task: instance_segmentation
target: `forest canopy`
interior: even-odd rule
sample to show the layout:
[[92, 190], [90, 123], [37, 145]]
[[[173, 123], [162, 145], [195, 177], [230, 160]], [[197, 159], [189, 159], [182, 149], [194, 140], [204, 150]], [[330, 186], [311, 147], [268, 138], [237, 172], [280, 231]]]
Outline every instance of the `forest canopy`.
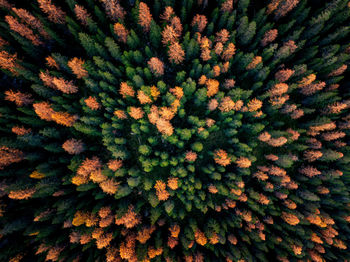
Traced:
[[300, 261], [350, 261], [350, 95], [349, 64], [350, 2], [346, 0], [320, 1], [308, 0], [79, 0], [0, 0], [0, 261], [105, 261], [109, 262], [164, 261], [209, 262]]

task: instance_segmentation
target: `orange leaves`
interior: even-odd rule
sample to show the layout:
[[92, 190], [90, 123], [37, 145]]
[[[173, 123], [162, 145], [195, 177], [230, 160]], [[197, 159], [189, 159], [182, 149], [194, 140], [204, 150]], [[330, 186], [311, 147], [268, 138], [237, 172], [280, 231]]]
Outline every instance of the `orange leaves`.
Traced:
[[249, 101], [247, 105], [248, 109], [249, 112], [253, 112], [259, 110], [262, 106], [263, 105], [262, 101], [259, 100], [255, 98], [254, 98], [250, 101]]
[[0, 149], [0, 170], [9, 165], [13, 163], [16, 163], [22, 161], [24, 158], [24, 153], [21, 151], [17, 149], [11, 148], [5, 146], [1, 146]]
[[210, 244], [214, 245], [218, 243], [219, 243], [219, 235], [215, 232], [214, 231], [209, 239]]
[[121, 218], [117, 218], [120, 216], [116, 215], [115, 219], [115, 223], [118, 225], [123, 225], [127, 228], [132, 228], [141, 223], [141, 219], [139, 215], [134, 211], [134, 207], [135, 206], [131, 205], [128, 208], [128, 210]]
[[113, 171], [117, 171], [119, 169], [123, 166], [123, 164], [122, 160], [110, 160], [108, 163], [108, 168], [112, 170]]
[[26, 38], [32, 42], [33, 44], [37, 46], [42, 44], [44, 43], [40, 41], [38, 36], [34, 34], [34, 33], [30, 28], [23, 24], [19, 23], [17, 19], [12, 16], [5, 16], [5, 19], [6, 21], [9, 25], [10, 29], [16, 32], [22, 36]]
[[62, 146], [63, 149], [70, 154], [79, 154], [84, 151], [84, 145], [82, 141], [73, 138], [65, 141]]
[[152, 247], [149, 247], [148, 251], [147, 253], [150, 259], [157, 257], [155, 256], [159, 256], [163, 253], [163, 249], [164, 248], [160, 247], [156, 249]]
[[248, 70], [254, 69], [256, 66], [262, 62], [262, 57], [260, 56], [255, 56], [250, 64], [247, 64], [249, 65], [245, 68]]
[[300, 87], [304, 87], [310, 84], [314, 81], [316, 80], [316, 76], [315, 74], [311, 74], [305, 77], [301, 80], [298, 82], [298, 86]]
[[227, 47], [223, 52], [222, 55], [222, 59], [224, 59], [226, 61], [230, 60], [233, 56], [235, 53], [236, 49], [234, 44], [233, 43], [229, 43]]
[[55, 85], [54, 85], [52, 81], [53, 81], [53, 78], [49, 73], [47, 69], [46, 72], [41, 71], [39, 74], [39, 77], [44, 84], [45, 85], [51, 88], [56, 89], [57, 89]]
[[11, 131], [15, 134], [19, 136], [21, 136], [27, 134], [31, 132], [31, 130], [29, 127], [28, 129], [20, 126], [16, 126], [12, 127]]
[[261, 44], [263, 47], [272, 42], [276, 39], [278, 34], [278, 30], [276, 29], [272, 29], [266, 32], [265, 33], [262, 40], [261, 39]]
[[208, 118], [206, 120], [206, 124], [209, 128], [210, 127], [214, 125], [216, 121], [212, 119]]
[[128, 30], [120, 23], [115, 23], [114, 26], [114, 30], [115, 34], [119, 37], [118, 38], [121, 42], [125, 43], [127, 42], [127, 38], [129, 34]]
[[328, 76], [338, 76], [344, 73], [346, 70], [348, 66], [344, 64], [343, 65], [336, 69], [331, 72]]
[[165, 6], [165, 9], [162, 15], [160, 15], [160, 17], [161, 19], [166, 21], [169, 22], [171, 18], [175, 15], [173, 8], [171, 6], [167, 6], [166, 8]]
[[201, 58], [203, 61], [207, 61], [211, 59], [211, 53], [210, 49], [211, 45], [211, 41], [206, 37], [202, 37], [200, 41], [201, 53]]
[[212, 184], [210, 184], [208, 188], [208, 190], [211, 194], [215, 194], [218, 193], [218, 190], [216, 186]]
[[197, 26], [196, 27], [199, 32], [202, 32], [206, 26], [207, 24], [207, 18], [203, 15], [201, 15], [197, 14], [193, 19], [191, 25], [193, 27]]
[[299, 173], [300, 173], [310, 178], [314, 177], [315, 176], [320, 175], [321, 173], [318, 169], [311, 166], [304, 166], [306, 167], [302, 167], [299, 169]]
[[317, 92], [318, 91], [322, 90], [326, 85], [326, 83], [324, 82], [320, 82], [316, 83], [312, 83], [301, 88], [300, 92], [304, 95], [308, 95], [308, 96], [313, 94]]
[[126, 119], [127, 117], [127, 116], [123, 110], [116, 110], [115, 112], [114, 110], [114, 115], [119, 119]]
[[300, 221], [296, 215], [290, 213], [282, 212], [281, 218], [287, 223], [290, 225], [294, 226], [298, 224], [299, 224]]
[[277, 57], [287, 57], [293, 53], [295, 52], [295, 51], [298, 47], [293, 40], [288, 40], [290, 41], [285, 42], [281, 48], [277, 51], [276, 56]]
[[309, 150], [304, 152], [304, 156], [305, 160], [309, 161], [307, 162], [312, 162], [317, 160], [317, 159], [322, 157], [322, 155], [323, 155], [321, 151], [311, 150]]
[[137, 239], [141, 244], [145, 244], [150, 238], [152, 233], [154, 232], [156, 228], [155, 226], [150, 226], [152, 227], [143, 227], [138, 233], [136, 237], [136, 241]]
[[347, 246], [346, 245], [342, 240], [338, 239], [334, 239], [334, 241], [333, 246], [337, 247], [337, 248], [345, 250], [346, 248], [347, 250]]
[[162, 34], [162, 42], [164, 45], [171, 44], [177, 41], [180, 35], [176, 32], [175, 28], [169, 25], [168, 25], [163, 29]]
[[150, 29], [150, 27], [152, 19], [152, 15], [151, 15], [149, 7], [144, 2], [140, 2], [139, 7], [139, 13], [138, 17], [139, 19], [139, 23], [145, 32], [148, 32]]
[[289, 12], [298, 4], [300, 0], [290, 0], [288, 1], [284, 1], [278, 5], [276, 10], [275, 12], [276, 18], [279, 18], [284, 16]]
[[286, 207], [292, 210], [296, 209], [297, 208], [297, 204], [291, 200], [290, 199], [286, 199], [284, 202], [284, 205], [286, 205]]
[[182, 47], [178, 42], [173, 42], [169, 47], [168, 53], [169, 59], [172, 62], [176, 64], [179, 64], [183, 62], [185, 54], [185, 52]]
[[81, 211], [77, 211], [74, 216], [72, 221], [72, 225], [75, 226], [79, 226], [84, 224], [86, 219], [88, 215], [85, 213]]
[[105, 179], [107, 180], [101, 182], [99, 185], [103, 192], [105, 192], [107, 194], [112, 195], [116, 193], [119, 185], [120, 183], [116, 181], [112, 178], [108, 179]]
[[168, 136], [170, 136], [172, 135], [174, 131], [173, 127], [169, 121], [162, 118], [159, 118], [156, 123], [157, 128], [159, 132]]
[[0, 68], [7, 70], [11, 72], [15, 75], [18, 75], [17, 70], [15, 69], [21, 67], [17, 64], [16, 59], [17, 61], [17, 55], [15, 54], [12, 55], [8, 53], [5, 51], [0, 51]]
[[53, 121], [54, 121], [58, 124], [63, 125], [69, 127], [73, 126], [76, 120], [76, 117], [69, 114], [70, 113], [64, 112], [54, 112], [51, 116]]
[[83, 60], [76, 57], [75, 57], [69, 61], [68, 64], [68, 65], [76, 76], [77, 76], [78, 79], [86, 77], [88, 74], [87, 70], [83, 68], [84, 62]]
[[94, 157], [90, 159], [88, 158], [85, 159], [80, 166], [77, 171], [77, 175], [72, 178], [72, 183], [76, 185], [79, 185], [84, 184], [88, 182], [89, 175], [93, 174], [95, 176], [96, 171], [100, 170], [102, 166], [98, 158], [96, 157]]
[[143, 110], [139, 107], [130, 107], [129, 115], [136, 120], [138, 120], [142, 118], [143, 118], [144, 114]]
[[59, 90], [66, 94], [70, 94], [78, 92], [78, 87], [73, 84], [73, 81], [69, 81], [62, 78], [53, 77], [52, 82], [53, 85]]
[[233, 0], [227, 0], [223, 2], [221, 6], [220, 10], [224, 12], [231, 12], [233, 9]]
[[179, 37], [182, 33], [183, 28], [181, 22], [180, 18], [176, 16], [174, 16], [171, 20], [171, 25], [174, 29], [177, 35], [178, 33]]
[[221, 101], [219, 107], [220, 111], [223, 112], [228, 112], [235, 109], [236, 108], [235, 103], [230, 97], [224, 97]]
[[[88, 182], [88, 178], [93, 182], [96, 183], [101, 183], [107, 180], [107, 177], [103, 175], [101, 169], [97, 169], [97, 170], [92, 171], [88, 177], [82, 177], [80, 178], [84, 178], [81, 180], [82, 182], [81, 184], [87, 183]], [[74, 177], [73, 176], [72, 183], [75, 184], [80, 185], [76, 183], [74, 183], [73, 179], [76, 178], [81, 177], [79, 175]]]
[[96, 110], [100, 109], [101, 105], [100, 105], [95, 97], [89, 96], [91, 97], [86, 98], [84, 101], [87, 106], [92, 110]]
[[275, 79], [279, 82], [285, 82], [293, 75], [295, 71], [290, 69], [282, 69], [275, 73]]
[[114, 21], [120, 20], [124, 20], [126, 13], [123, 8], [119, 3], [119, 0], [101, 0], [101, 2], [103, 2], [104, 7], [108, 16]]
[[119, 93], [124, 97], [122, 98], [126, 98], [128, 96], [133, 97], [135, 96], [135, 92], [132, 87], [127, 84], [126, 82], [122, 82], [120, 85], [120, 88]]
[[[27, 189], [14, 191], [10, 191], [9, 195], [8, 196], [10, 199], [23, 200], [29, 199], [36, 191], [33, 187], [32, 189]], [[1, 170], [1, 165], [0, 168]]]
[[216, 42], [220, 42], [224, 44], [228, 41], [230, 36], [229, 32], [225, 29], [224, 29], [220, 30], [220, 31], [216, 33], [216, 37], [215, 40]]
[[58, 7], [57, 7], [51, 3], [51, 0], [37, 0], [39, 4], [39, 6], [42, 11], [48, 15], [48, 19], [53, 22], [59, 24], [64, 24], [65, 22], [65, 18], [66, 14]]
[[[263, 142], [265, 142], [269, 144], [270, 146], [275, 147], [280, 147], [284, 145], [284, 144], [288, 142], [287, 138], [286, 138], [282, 136], [281, 137], [275, 138], [271, 138], [271, 137], [266, 141]], [[258, 138], [262, 141], [261, 139], [265, 139], [265, 137], [263, 137], [267, 134], [264, 133], [260, 135], [262, 136]]]
[[195, 232], [195, 239], [196, 243], [197, 243], [202, 246], [204, 246], [207, 242], [208, 241], [204, 233], [202, 232], [198, 229]]
[[32, 98], [31, 94], [21, 93], [23, 92], [17, 91], [15, 92], [11, 90], [7, 90], [9, 91], [5, 91], [5, 100], [7, 100], [13, 102], [18, 106], [20, 107], [31, 104], [34, 100]]
[[159, 109], [159, 113], [160, 117], [164, 119], [164, 120], [168, 120], [168, 121], [172, 119], [175, 115], [175, 111], [172, 108], [168, 107], [162, 107]]
[[84, 160], [78, 169], [77, 172], [78, 175], [87, 176], [94, 171], [95, 171], [101, 168], [102, 166], [102, 165], [98, 157], [95, 156], [91, 158], [92, 159], [87, 158]]
[[231, 162], [231, 160], [228, 156], [226, 152], [227, 151], [221, 150], [223, 149], [219, 149], [214, 152], [214, 161], [218, 164], [222, 166], [226, 166], [230, 164]]
[[204, 75], [202, 75], [198, 80], [198, 84], [200, 85], [204, 85], [206, 82], [207, 81], [207, 77]]
[[180, 226], [176, 224], [175, 224], [169, 228], [170, 233], [171, 237], [178, 238], [180, 231]]
[[176, 86], [173, 88], [169, 89], [169, 90], [177, 99], [181, 99], [183, 96], [184, 95], [183, 90], [181, 87]]
[[208, 104], [208, 109], [211, 111], [215, 110], [218, 106], [219, 103], [218, 102], [216, 99], [211, 99]]
[[343, 138], [346, 136], [346, 133], [340, 131], [337, 131], [333, 132], [327, 132], [322, 134], [322, 139], [326, 141], [331, 141]]
[[0, 7], [6, 8], [7, 9], [11, 9], [12, 8], [12, 4], [11, 4], [6, 0], [0, 0]]
[[178, 189], [178, 178], [174, 177], [170, 177], [169, 179], [168, 177], [167, 185], [170, 189], [174, 190]]
[[[160, 116], [160, 113], [157, 107], [153, 105], [151, 108], [151, 113], [148, 114], [148, 116], [149, 122], [157, 126], [158, 131], [165, 135], [170, 136], [173, 134], [174, 130], [170, 122], [170, 121], [165, 119]], [[163, 112], [163, 116], [165, 114], [164, 110]]]
[[42, 119], [48, 121], [52, 121], [52, 114], [56, 112], [51, 108], [51, 105], [47, 102], [41, 102], [39, 103], [34, 103], [33, 105], [35, 113]]
[[59, 66], [52, 56], [49, 56], [44, 59], [46, 59], [46, 63], [49, 67], [54, 68], [56, 68], [58, 70], [60, 67]]
[[275, 96], [270, 98], [269, 101], [272, 104], [270, 105], [277, 106], [282, 106], [288, 99], [289, 101], [289, 95], [284, 95], [282, 96]]
[[197, 158], [197, 153], [196, 153], [192, 151], [188, 151], [187, 153], [186, 151], [185, 159], [189, 162], [194, 162]]
[[333, 130], [337, 127], [336, 126], [335, 122], [329, 122], [331, 123], [327, 123], [316, 125], [318, 124], [310, 126], [309, 129], [308, 134], [314, 136], [318, 135], [321, 132], [326, 131]]
[[348, 105], [346, 103], [342, 102], [336, 102], [332, 104], [329, 104], [325, 109], [324, 108], [322, 113], [325, 114], [338, 114], [342, 112], [342, 111], [348, 107]]
[[75, 4], [74, 9], [75, 14], [77, 18], [82, 24], [86, 26], [88, 24], [88, 20], [90, 17], [90, 15], [84, 7], [79, 5]]
[[306, 217], [306, 220], [310, 222], [310, 223], [318, 226], [322, 228], [323, 228], [327, 227], [327, 223], [325, 223], [326, 221], [320, 216], [316, 214], [310, 214], [310, 215]]
[[164, 73], [164, 64], [161, 60], [156, 57], [152, 57], [148, 62], [148, 65], [151, 71], [155, 76], [159, 77], [163, 75]]
[[131, 239], [131, 237], [130, 237], [128, 238], [127, 238], [126, 242], [123, 242], [120, 244], [119, 251], [120, 258], [125, 259], [129, 261], [137, 261], [137, 258], [135, 252], [135, 239]]
[[42, 36], [48, 39], [51, 38], [45, 30], [43, 25], [40, 20], [31, 14], [26, 10], [21, 8], [19, 9], [15, 8], [11, 8], [22, 21], [30, 26], [34, 29], [38, 31]]
[[155, 86], [151, 86], [150, 91], [151, 95], [155, 101], [156, 99], [157, 101], [158, 96], [159, 98], [160, 93], [157, 87]]
[[294, 254], [296, 255], [300, 255], [302, 252], [303, 247], [301, 246], [296, 245], [292, 245], [292, 249]]
[[209, 79], [206, 81], [207, 93], [207, 97], [211, 97], [218, 93], [219, 89], [219, 81], [218, 81], [214, 79]]
[[145, 104], [152, 103], [152, 102], [151, 98], [147, 95], [142, 90], [138, 90], [137, 95], [138, 101], [139, 99], [140, 104]]
[[241, 168], [249, 168], [251, 166], [251, 162], [248, 158], [244, 157], [239, 157], [236, 161], [237, 166]]
[[169, 194], [166, 190], [166, 184], [161, 180], [157, 180], [155, 185], [154, 186], [155, 190], [156, 188], [156, 194], [158, 198], [158, 200], [163, 201], [167, 200], [169, 198]]
[[283, 83], [277, 83], [279, 84], [275, 84], [269, 91], [269, 94], [272, 96], [280, 96], [287, 92], [289, 87], [287, 84]]

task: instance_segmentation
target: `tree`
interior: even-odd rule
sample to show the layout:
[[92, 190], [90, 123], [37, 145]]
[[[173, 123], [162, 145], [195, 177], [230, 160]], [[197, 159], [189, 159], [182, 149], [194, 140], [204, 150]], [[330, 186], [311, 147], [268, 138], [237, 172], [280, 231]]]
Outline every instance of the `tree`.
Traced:
[[175, 42], [169, 46], [169, 52], [168, 50], [169, 59], [170, 61], [175, 63], [178, 64], [182, 63], [184, 59], [185, 53], [181, 45], [177, 42]]
[[68, 65], [76, 76], [77, 76], [78, 79], [86, 77], [88, 74], [87, 70], [83, 68], [84, 63], [85, 62], [81, 59], [74, 57], [76, 58], [71, 59], [68, 63]]
[[23, 152], [19, 150], [14, 148], [10, 148], [5, 146], [1, 146], [0, 149], [0, 170], [5, 168], [6, 166], [22, 161], [24, 158], [24, 154]]
[[46, 14], [48, 15], [48, 19], [53, 22], [59, 24], [64, 24], [65, 22], [65, 18], [66, 14], [58, 7], [57, 7], [51, 3], [51, 0], [37, 0], [39, 4], [40, 9]]
[[32, 95], [30, 94], [23, 93], [19, 91], [15, 92], [12, 90], [7, 90], [9, 91], [5, 91], [5, 100], [7, 100], [15, 103], [16, 105], [20, 107], [28, 105], [33, 103]]
[[144, 2], [140, 2], [139, 7], [139, 15], [138, 20], [139, 18], [139, 23], [145, 32], [149, 32], [152, 19], [152, 15], [151, 14], [148, 6]]
[[128, 42], [127, 41], [127, 40], [129, 33], [127, 29], [120, 23], [115, 23], [114, 26], [114, 33], [118, 36], [118, 40], [119, 40], [124, 43]]
[[18, 22], [17, 19], [12, 16], [6, 16], [5, 19], [6, 21], [9, 25], [11, 29], [12, 30], [31, 41], [34, 45], [41, 45], [42, 43], [39, 39], [37, 35], [35, 35], [31, 29], [24, 25]]
[[162, 61], [156, 57], [152, 57], [148, 62], [148, 65], [151, 71], [155, 76], [159, 77], [163, 75], [164, 73], [164, 65]]

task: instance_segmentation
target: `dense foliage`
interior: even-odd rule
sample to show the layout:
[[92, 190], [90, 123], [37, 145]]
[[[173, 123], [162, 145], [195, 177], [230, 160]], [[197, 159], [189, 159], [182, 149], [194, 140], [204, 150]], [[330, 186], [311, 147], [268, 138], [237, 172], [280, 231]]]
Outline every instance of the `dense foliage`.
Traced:
[[152, 0], [54, 0], [20, 1], [0, 0], [0, 66], [1, 70], [0, 119], [0, 261], [7, 261], [239, 261], [349, 261], [350, 229], [350, 81], [346, 77], [349, 61], [350, 5], [347, 0], [320, 1], [302, 0]]

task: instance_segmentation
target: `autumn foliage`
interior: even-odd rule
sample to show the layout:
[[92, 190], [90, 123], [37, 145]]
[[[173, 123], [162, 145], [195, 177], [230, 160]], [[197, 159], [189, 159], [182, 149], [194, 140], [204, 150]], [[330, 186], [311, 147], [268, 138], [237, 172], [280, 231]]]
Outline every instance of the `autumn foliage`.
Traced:
[[87, 0], [50, 0], [20, 1], [0, 0], [0, 101], [0, 261], [89, 261], [126, 262], [181, 261], [189, 262], [308, 261], [349, 261], [350, 225], [350, 107], [349, 76], [350, 46], [348, 41], [350, 18], [350, 5], [348, 1], [276, 0], [260, 1], [246, 0]]

